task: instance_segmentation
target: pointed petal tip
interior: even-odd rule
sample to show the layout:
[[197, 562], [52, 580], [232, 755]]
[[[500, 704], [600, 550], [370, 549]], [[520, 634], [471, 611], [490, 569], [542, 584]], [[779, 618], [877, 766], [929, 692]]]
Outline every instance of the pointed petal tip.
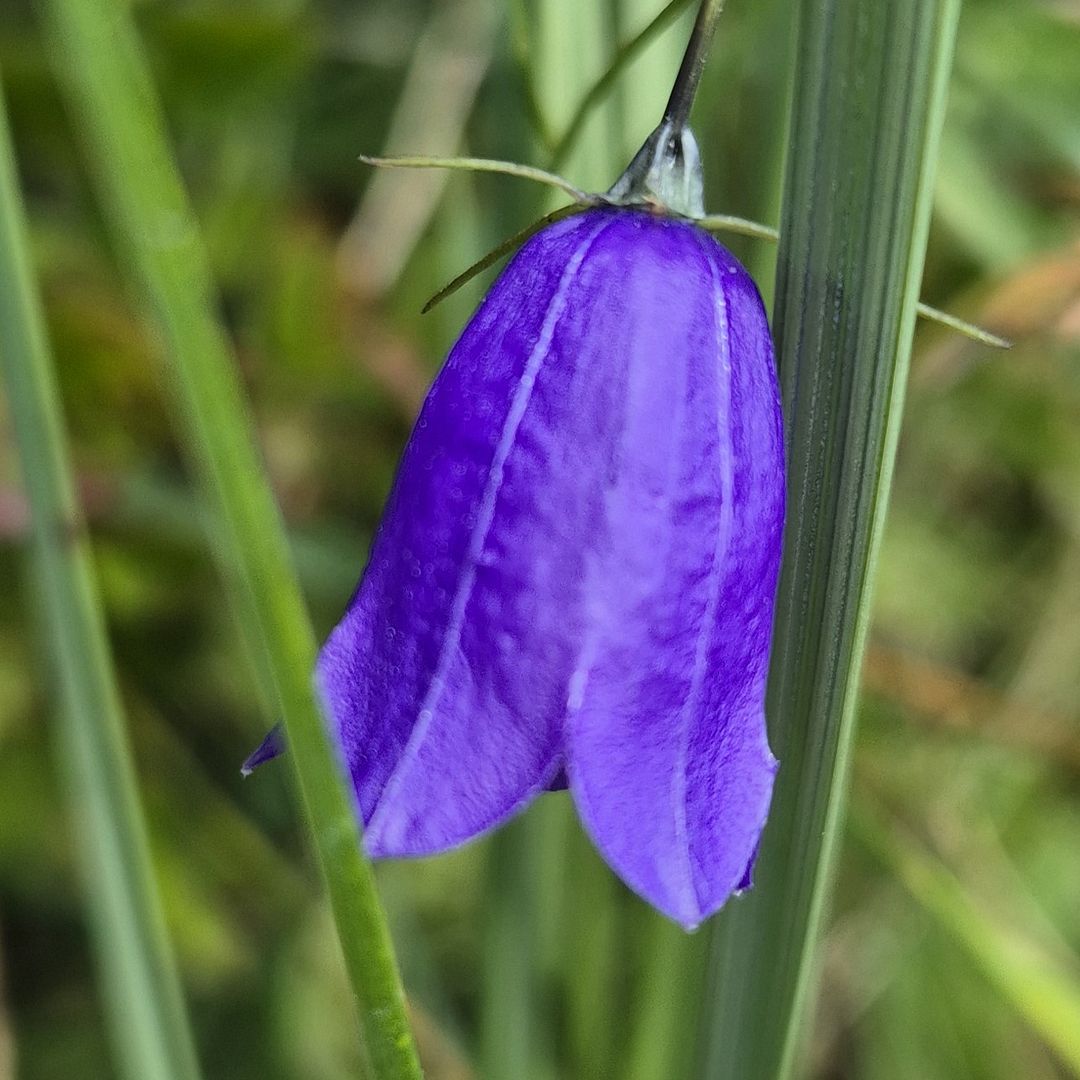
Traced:
[[284, 753], [286, 747], [283, 730], [280, 724], [275, 724], [252, 753], [241, 763], [240, 772], [242, 777], [247, 778], [260, 766]]
[[700, 929], [703, 923], [719, 913], [731, 900], [739, 898], [753, 889], [753, 871], [759, 848], [755, 846], [754, 852], [738, 884], [722, 899], [713, 907], [696, 911], [693, 915], [686, 914], [680, 915], [664, 912], [681, 926], [686, 933], [693, 933]]
[[577, 785], [572, 759], [568, 764], [569, 787], [579, 811], [580, 820], [598, 851], [618, 877], [637, 895], [656, 910], [677, 924], [687, 933], [693, 933], [718, 912], [734, 897], [739, 897], [753, 887], [753, 874], [770, 808], [773, 779], [780, 765], [766, 744], [760, 765], [768, 777], [768, 791], [758, 824], [743, 834], [744, 840], [750, 844], [749, 853], [736, 877], [723, 886], [703, 892], [704, 882], [696, 879], [692, 888], [674, 890], [656, 882], [648, 884], [610, 851], [599, 835], [594, 832], [586, 801], [581, 796], [581, 788]]
[[734, 891], [733, 895], [738, 896], [742, 894], [753, 887], [753, 875], [760, 848], [761, 838], [759, 834], [758, 840], [755, 844], [741, 879]]
[[704, 923], [717, 913], [727, 902], [730, 897], [739, 895], [739, 888], [730, 891], [714, 905], [704, 906], [698, 903], [690, 907], [670, 908], [660, 903], [658, 899], [640, 894], [644, 900], [654, 907], [661, 913], [676, 923], [687, 933], [694, 933], [700, 929]]
[[675, 914], [666, 912], [688, 933], [693, 933], [707, 920], [718, 913], [731, 899], [740, 897], [753, 888], [753, 874], [760, 847], [760, 837], [755, 844], [749, 860], [738, 883], [714, 905], [707, 909], [701, 908], [692, 913]]

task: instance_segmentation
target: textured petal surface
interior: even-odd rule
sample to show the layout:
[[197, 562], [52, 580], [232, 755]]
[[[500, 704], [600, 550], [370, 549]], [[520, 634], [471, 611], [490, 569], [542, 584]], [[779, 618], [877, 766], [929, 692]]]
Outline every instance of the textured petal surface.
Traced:
[[614, 216], [589, 213], [546, 229], [521, 250], [485, 299], [437, 378], [409, 442], [358, 593], [319, 657], [318, 681], [350, 769], [371, 854], [419, 854], [443, 850], [499, 823], [555, 778], [561, 763], [566, 691], [582, 635], [571, 598], [580, 590], [584, 552], [580, 535], [597, 514], [601, 461], [593, 452], [598, 426], [613, 428], [605, 341], [611, 318], [588, 300], [598, 287], [590, 253]]
[[783, 514], [782, 434], [771, 343], [760, 299], [746, 272], [712, 239], [688, 225], [625, 214], [599, 241], [589, 262], [609, 262], [607, 294], [590, 298], [598, 307], [623, 309], [620, 335], [611, 343], [621, 365], [620, 427], [604, 490], [601, 514], [589, 533], [584, 586], [586, 633], [569, 689], [568, 775], [583, 821], [607, 860], [632, 888], [679, 922], [694, 927], [746, 882], [768, 807], [775, 767], [766, 739], [763, 703]]
[[776, 771], [765, 737], [763, 698], [783, 511], [783, 470], [779, 406], [765, 314], [751, 280], [724, 249], [691, 225], [638, 212], [597, 210], [560, 222], [529, 241], [489, 293], [437, 379], [410, 441], [358, 592], [320, 657], [318, 679], [353, 780], [369, 850], [374, 856], [441, 851], [498, 824], [544, 788], [568, 784], [587, 828], [614, 869], [649, 902], [691, 927], [748, 882]]

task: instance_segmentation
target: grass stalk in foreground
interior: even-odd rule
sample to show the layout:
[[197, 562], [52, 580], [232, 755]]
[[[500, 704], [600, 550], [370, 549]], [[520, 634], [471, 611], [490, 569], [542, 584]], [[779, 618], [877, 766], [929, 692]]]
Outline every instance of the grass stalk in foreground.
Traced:
[[91, 931], [113, 1036], [123, 1074], [133, 1080], [196, 1080], [199, 1070], [150, 863], [148, 844], [85, 528], [79, 512], [68, 457], [59, 396], [31, 263], [27, 232], [4, 105], [0, 97], [0, 356], [32, 514], [39, 622], [46, 632], [56, 681], [60, 723], [55, 736], [65, 759], [70, 806], [88, 901]]
[[789, 478], [788, 515], [767, 706], [772, 744], [781, 764], [752, 892], [729, 905], [715, 927], [712, 986], [705, 1007], [704, 1075], [710, 1079], [769, 1080], [792, 1075], [814, 979], [814, 958], [842, 816], [857, 692], [874, 574], [896, 446], [930, 215], [932, 178], [955, 35], [959, 0], [904, 0], [870, 5], [853, 0], [804, 0], [801, 6], [774, 318], [788, 446]]
[[119, 1], [45, 0], [54, 58], [120, 250], [160, 329], [179, 408], [182, 434], [215, 501], [217, 552], [230, 582], [246, 634], [259, 658], [265, 696], [284, 720], [292, 763], [313, 833], [362, 1026], [373, 1075], [381, 1080], [404, 1080], [420, 1074], [388, 931], [344, 776], [327, 734], [311, 682], [317, 648], [289, 556], [279, 515], [261, 461], [227, 338], [215, 315], [214, 294], [206, 250], [170, 150], [154, 88], [127, 5]]

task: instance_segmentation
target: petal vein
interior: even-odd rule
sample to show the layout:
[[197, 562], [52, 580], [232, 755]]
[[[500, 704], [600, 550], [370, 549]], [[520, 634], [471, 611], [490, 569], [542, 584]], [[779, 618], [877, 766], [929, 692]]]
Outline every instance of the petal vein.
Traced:
[[526, 361], [498, 440], [480, 505], [463, 561], [447, 627], [433, 674], [402, 756], [384, 787], [367, 828], [368, 843], [376, 846], [388, 811], [412, 763], [418, 755], [434, 716], [463, 627], [477, 572], [494, 517], [497, 500], [505, 475], [505, 467], [531, 399], [536, 381], [549, 351], [557, 324], [564, 312], [569, 294], [584, 260], [599, 237], [611, 225], [609, 221], [601, 224], [587, 235], [568, 262], [544, 318], [539, 336]]

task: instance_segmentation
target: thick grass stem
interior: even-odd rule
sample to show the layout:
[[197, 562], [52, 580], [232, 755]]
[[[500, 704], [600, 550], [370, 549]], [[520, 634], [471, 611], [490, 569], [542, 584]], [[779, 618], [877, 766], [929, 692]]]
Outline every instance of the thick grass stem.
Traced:
[[771, 1080], [793, 1074], [814, 979], [814, 957], [841, 823], [857, 692], [875, 568], [892, 471], [930, 215], [932, 181], [958, 13], [958, 0], [901, 0], [869, 6], [850, 0], [805, 1], [801, 7], [774, 319], [788, 445], [789, 485], [784, 567], [780, 582], [768, 701], [771, 741], [781, 765], [752, 893], [725, 911], [716, 928], [711, 998], [708, 1002], [704, 1073], [709, 1079]]

